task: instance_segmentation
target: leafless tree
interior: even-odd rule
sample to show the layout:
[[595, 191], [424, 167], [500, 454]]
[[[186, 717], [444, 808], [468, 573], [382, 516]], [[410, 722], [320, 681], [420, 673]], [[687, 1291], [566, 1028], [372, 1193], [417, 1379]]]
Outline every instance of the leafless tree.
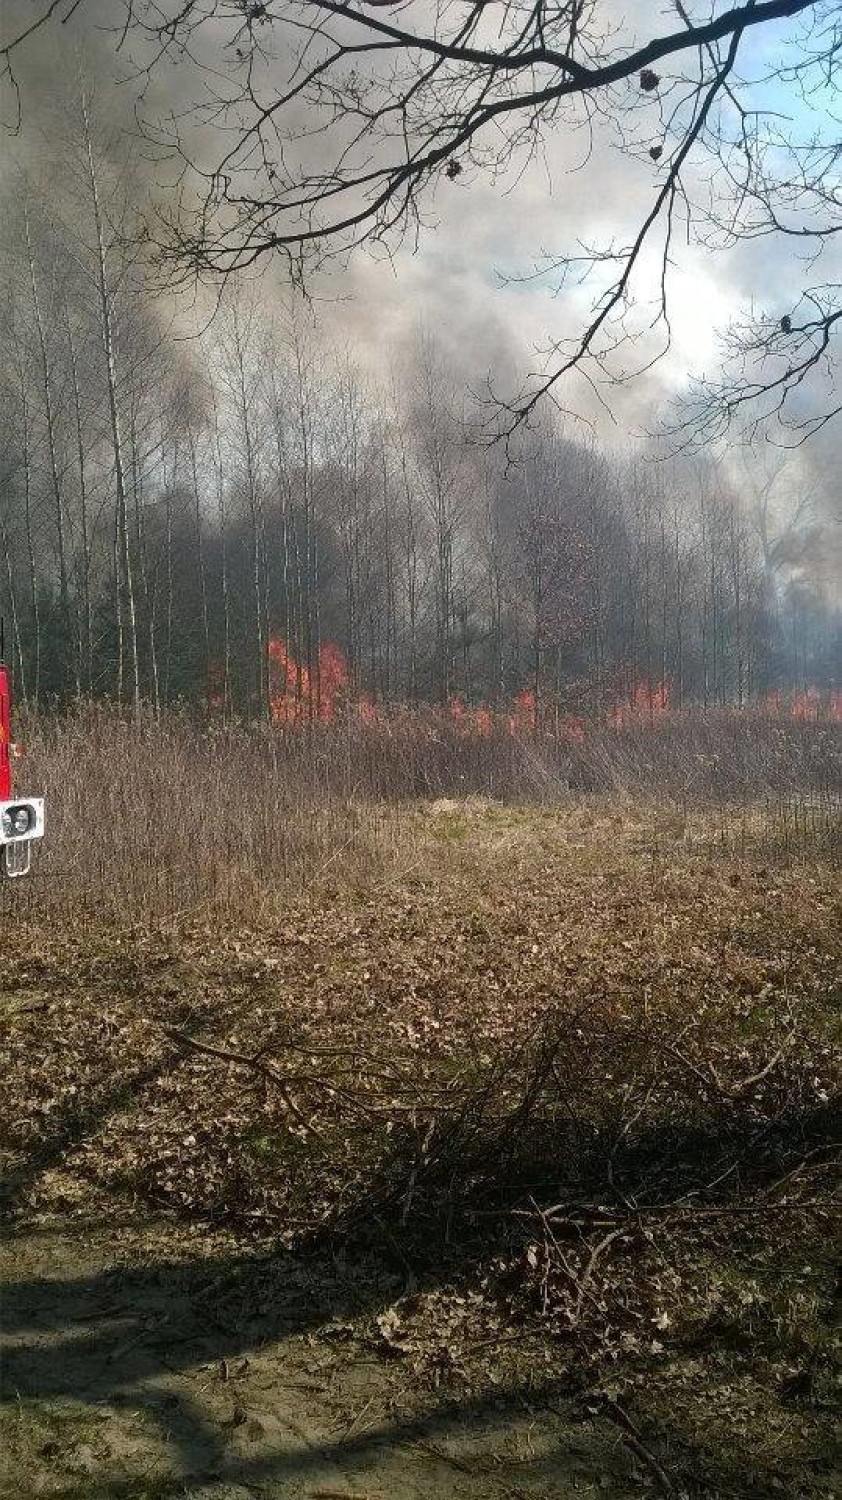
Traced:
[[235, 489], [245, 513], [249, 530], [251, 574], [251, 612], [254, 646], [251, 667], [255, 690], [254, 699], [263, 713], [268, 712], [268, 626], [266, 596], [266, 536], [265, 483], [266, 435], [260, 422], [265, 393], [265, 373], [258, 307], [253, 297], [244, 295], [230, 301], [220, 333], [221, 357], [218, 363], [218, 374], [230, 408], [230, 420], [227, 425], [228, 453]]
[[[178, 129], [149, 113], [149, 131], [183, 166], [183, 197], [162, 228], [161, 250], [176, 278], [206, 269], [224, 276], [272, 252], [284, 255], [294, 279], [363, 245], [388, 251], [404, 236], [419, 236], [430, 218], [436, 193], [465, 193], [479, 178], [508, 182], [534, 160], [554, 166], [560, 141], [580, 141], [580, 173], [594, 172], [594, 147], [623, 155], [634, 206], [610, 242], [590, 245], [577, 238], [537, 267], [541, 275], [587, 282], [594, 294], [581, 325], [548, 339], [545, 365], [505, 407], [501, 424], [507, 432], [527, 421], [544, 396], [567, 406], [574, 374], [596, 388], [649, 366], [670, 343], [670, 275], [683, 238], [720, 252], [740, 242], [773, 240], [792, 250], [792, 291], [785, 304], [756, 309], [726, 332], [721, 377], [699, 383], [672, 425], [686, 443], [723, 432], [737, 419], [752, 428], [774, 416], [796, 442], [839, 412], [827, 382], [842, 311], [832, 254], [841, 224], [834, 103], [842, 44], [842, 20], [836, 0], [685, 0], [633, 12], [629, 24], [608, 0], [438, 0], [416, 5], [381, 0], [126, 0], [114, 23], [116, 42], [144, 79], [163, 61], [180, 68], [193, 107], [178, 109]], [[42, 25], [60, 25], [83, 9], [87, 0], [38, 0], [16, 31], [10, 23], [0, 41], [0, 59], [12, 84], [17, 60]], [[654, 300], [644, 272], [654, 254], [662, 267]]]

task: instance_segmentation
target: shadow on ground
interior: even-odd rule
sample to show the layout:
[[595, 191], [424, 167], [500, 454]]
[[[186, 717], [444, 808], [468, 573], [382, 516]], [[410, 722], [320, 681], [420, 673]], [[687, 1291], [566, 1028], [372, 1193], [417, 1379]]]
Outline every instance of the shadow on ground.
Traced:
[[[609, 1428], [583, 1422], [549, 1384], [497, 1385], [481, 1395], [420, 1395], [403, 1390], [386, 1354], [369, 1346], [357, 1320], [394, 1300], [395, 1276], [372, 1256], [340, 1261], [324, 1251], [321, 1255], [225, 1256], [102, 1269], [70, 1279], [47, 1274], [21, 1278], [10, 1286], [5, 1315], [7, 1351], [3, 1372], [6, 1399], [37, 1427], [41, 1462], [55, 1458], [50, 1494], [63, 1500], [192, 1494], [229, 1498], [229, 1494], [411, 1496], [549, 1494], [561, 1474], [585, 1487], [611, 1478], [611, 1492], [626, 1493], [633, 1466]], [[48, 1427], [39, 1427], [40, 1413], [64, 1409], [82, 1423], [82, 1439]], [[80, 1450], [84, 1476], [62, 1473], [65, 1457], [72, 1469]], [[53, 1241], [52, 1255], [66, 1254], [66, 1247]]]
[[[580, 1360], [575, 1335], [568, 1340], [566, 1376], [532, 1332], [523, 1334], [532, 1362], [498, 1360], [486, 1383], [427, 1373], [422, 1389], [402, 1373], [401, 1350], [376, 1335], [377, 1317], [402, 1300], [430, 1290], [464, 1292], [466, 1277], [527, 1234], [503, 1214], [454, 1237], [432, 1197], [423, 1235], [396, 1216], [365, 1228], [366, 1204], [355, 1205], [353, 1239], [331, 1231], [292, 1251], [155, 1254], [155, 1230], [132, 1243], [107, 1228], [13, 1236], [3, 1318], [6, 1342], [2, 1389], [11, 1414], [5, 1497], [46, 1493], [58, 1500], [143, 1500], [182, 1495], [221, 1500], [257, 1494], [275, 1497], [429, 1497], [633, 1495], [655, 1492], [749, 1497], [780, 1494], [782, 1479], [752, 1452], [751, 1432], [735, 1432], [726, 1481], [712, 1487], [721, 1460], [665, 1411], [651, 1438], [622, 1427], [598, 1391], [606, 1373]], [[635, 1186], [710, 1181], [737, 1140], [732, 1121], [726, 1132], [639, 1140], [611, 1162], [626, 1213]], [[743, 1138], [765, 1173], [828, 1143], [834, 1122], [827, 1113], [787, 1121], [772, 1133]], [[804, 1456], [820, 1476], [824, 1460]], [[744, 1160], [739, 1192], [748, 1187]]]

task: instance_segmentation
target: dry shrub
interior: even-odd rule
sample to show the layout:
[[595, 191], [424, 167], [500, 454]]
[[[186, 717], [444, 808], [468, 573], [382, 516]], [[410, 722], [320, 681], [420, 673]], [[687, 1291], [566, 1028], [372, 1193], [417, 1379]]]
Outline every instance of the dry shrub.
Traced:
[[500, 727], [487, 737], [468, 733], [442, 710], [397, 711], [369, 725], [352, 719], [289, 730], [270, 725], [202, 723], [181, 712], [133, 724], [108, 704], [82, 704], [64, 715], [39, 715], [23, 726], [27, 753], [18, 774], [19, 789], [48, 796], [47, 836], [32, 879], [0, 894], [3, 909], [32, 914], [93, 912], [131, 918], [167, 917], [199, 906], [246, 918], [327, 875], [351, 881], [390, 871], [407, 854], [408, 826], [400, 807], [424, 799], [480, 799], [549, 806], [582, 795], [654, 798], [679, 810], [707, 806], [765, 808], [760, 824], [740, 824], [742, 840], [771, 833], [787, 849], [821, 838], [828, 844], [838, 839], [840, 726], [722, 710], [665, 715], [616, 729], [595, 725], [581, 743], [549, 735], [517, 736]]
[[47, 833], [30, 880], [0, 892], [22, 916], [89, 912], [135, 920], [168, 917], [202, 906], [241, 917], [306, 886], [340, 863], [346, 876], [376, 871], [394, 848], [395, 811], [350, 795], [342, 777], [330, 779], [330, 762], [307, 755], [305, 743], [295, 745], [262, 727], [199, 726], [180, 714], [134, 724], [107, 707], [86, 706], [61, 717], [41, 717], [27, 727], [25, 759], [18, 774], [19, 790], [47, 795]]

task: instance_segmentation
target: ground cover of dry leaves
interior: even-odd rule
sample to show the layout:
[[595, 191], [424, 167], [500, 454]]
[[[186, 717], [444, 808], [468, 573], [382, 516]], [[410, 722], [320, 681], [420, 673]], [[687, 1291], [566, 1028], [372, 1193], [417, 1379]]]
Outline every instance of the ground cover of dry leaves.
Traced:
[[401, 878], [349, 887], [338, 868], [274, 920], [231, 928], [205, 909], [168, 926], [5, 930], [0, 935], [8, 1226], [4, 1256], [4, 1498], [242, 1500], [248, 1496], [380, 1497], [638, 1495], [827, 1497], [833, 1494], [834, 1143], [838, 1140], [840, 876], [827, 852], [784, 859], [776, 849], [646, 807], [598, 802], [550, 812], [446, 801], [407, 813], [407, 851]]

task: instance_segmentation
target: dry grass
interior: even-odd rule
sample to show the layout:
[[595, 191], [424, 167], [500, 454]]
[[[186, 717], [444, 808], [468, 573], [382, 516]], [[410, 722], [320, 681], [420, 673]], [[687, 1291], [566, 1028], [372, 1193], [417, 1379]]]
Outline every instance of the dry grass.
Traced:
[[49, 829], [31, 881], [0, 890], [0, 915], [46, 915], [84, 921], [86, 913], [138, 920], [171, 919], [199, 908], [232, 920], [274, 910], [294, 893], [323, 881], [390, 878], [415, 857], [405, 806], [437, 799], [477, 797], [524, 806], [568, 806], [583, 799], [655, 806], [676, 823], [690, 828], [703, 812], [707, 837], [717, 820], [720, 841], [783, 851], [839, 850], [841, 726], [750, 714], [685, 712], [617, 730], [594, 728], [582, 744], [498, 733], [487, 739], [464, 733], [449, 717], [432, 711], [399, 714], [375, 725], [340, 723], [287, 732], [264, 726], [203, 726], [178, 713], [134, 727], [107, 706], [84, 705], [62, 717], [44, 716], [23, 727], [27, 753], [17, 776], [21, 791], [47, 794]]

